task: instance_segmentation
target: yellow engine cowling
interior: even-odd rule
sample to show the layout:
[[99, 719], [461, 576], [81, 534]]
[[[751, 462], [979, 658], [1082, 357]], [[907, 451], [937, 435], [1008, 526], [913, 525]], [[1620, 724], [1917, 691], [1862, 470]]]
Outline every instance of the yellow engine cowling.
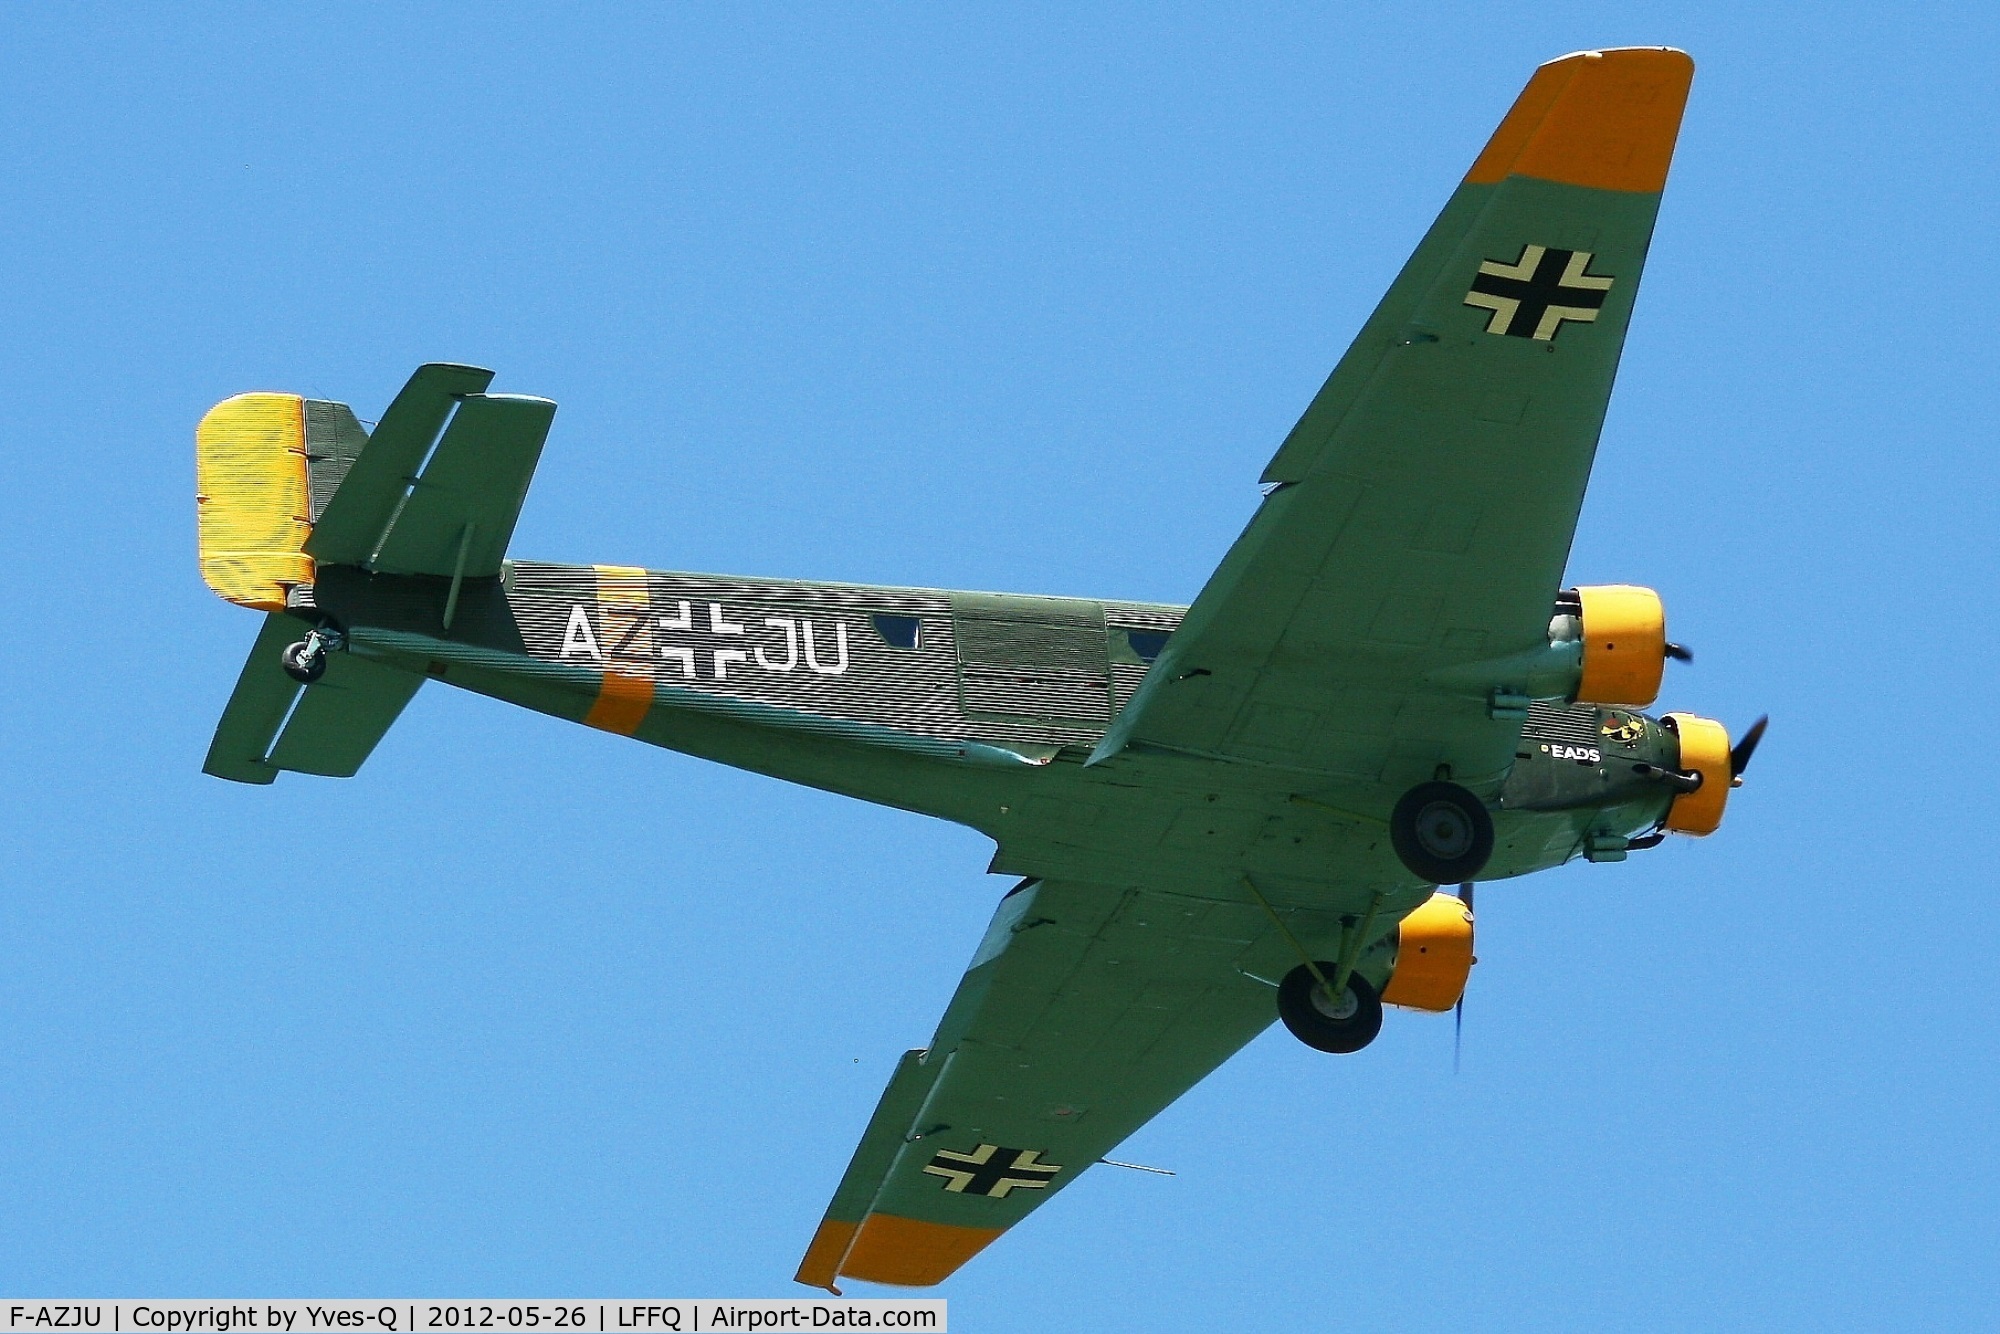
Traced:
[[1676, 794], [1664, 824], [1667, 830], [1699, 836], [1709, 834], [1719, 827], [1734, 779], [1730, 754], [1730, 739], [1725, 727], [1716, 721], [1685, 713], [1668, 713], [1661, 722], [1678, 736], [1680, 749], [1679, 768], [1701, 775], [1702, 782], [1693, 790]]
[[1473, 914], [1461, 899], [1439, 892], [1406, 916], [1399, 925], [1396, 964], [1381, 997], [1383, 1002], [1409, 1008], [1441, 1012], [1451, 1010], [1463, 995], [1471, 967], [1476, 961], [1473, 952]]
[[1574, 590], [1580, 603], [1583, 644], [1581, 677], [1576, 696], [1578, 702], [1642, 707], [1652, 703], [1658, 695], [1664, 671], [1667, 644], [1663, 603], [1654, 589], [1635, 586], [1584, 586]]

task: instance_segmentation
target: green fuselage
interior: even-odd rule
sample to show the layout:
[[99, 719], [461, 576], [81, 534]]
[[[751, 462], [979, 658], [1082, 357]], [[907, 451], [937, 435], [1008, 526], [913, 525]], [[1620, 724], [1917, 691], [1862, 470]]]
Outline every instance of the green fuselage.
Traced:
[[[1086, 764], [1113, 717], [1132, 696], [1185, 610], [1175, 606], [739, 578], [512, 561], [498, 580], [467, 581], [444, 627], [450, 580], [322, 568], [314, 592], [318, 610], [344, 625], [355, 654], [496, 698], [729, 765], [968, 825], [996, 840], [995, 871], [1115, 883], [1209, 881], [1218, 897], [1234, 897], [1247, 874], [1275, 901], [1355, 912], [1382, 893], [1393, 917], [1429, 894], [1395, 858], [1375, 774], [1338, 774], [1138, 747]], [[1637, 766], [1676, 764], [1674, 736], [1636, 712], [1544, 702], [1532, 706], [1495, 804], [1496, 850], [1481, 879], [1522, 875], [1584, 854], [1593, 836], [1629, 836], [1658, 822], [1672, 796]]]

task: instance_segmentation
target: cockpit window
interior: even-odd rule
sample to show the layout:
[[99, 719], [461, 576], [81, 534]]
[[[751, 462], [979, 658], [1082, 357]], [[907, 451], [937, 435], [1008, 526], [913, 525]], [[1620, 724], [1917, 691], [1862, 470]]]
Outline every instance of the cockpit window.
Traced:
[[921, 621], [918, 617], [887, 614], [874, 614], [871, 619], [876, 631], [884, 641], [893, 647], [904, 649], [914, 649], [919, 646], [921, 631]]
[[1169, 632], [1129, 630], [1125, 631], [1128, 643], [1135, 655], [1148, 662], [1155, 661], [1163, 649], [1169, 637]]

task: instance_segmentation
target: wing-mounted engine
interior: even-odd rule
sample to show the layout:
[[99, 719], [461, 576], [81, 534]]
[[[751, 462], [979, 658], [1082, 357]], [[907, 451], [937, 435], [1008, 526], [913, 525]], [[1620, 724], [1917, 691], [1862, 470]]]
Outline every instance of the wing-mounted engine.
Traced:
[[1380, 999], [1386, 1004], [1441, 1013], [1453, 1009], [1463, 995], [1473, 963], [1474, 921], [1470, 906], [1457, 897], [1439, 892], [1406, 916], [1397, 927], [1395, 963]]
[[1639, 586], [1615, 585], [1569, 588], [1560, 595], [1551, 625], [1552, 642], [1581, 642], [1580, 676], [1572, 699], [1582, 703], [1645, 706], [1657, 699], [1667, 658], [1687, 658], [1687, 651], [1667, 641], [1663, 602], [1654, 590]]

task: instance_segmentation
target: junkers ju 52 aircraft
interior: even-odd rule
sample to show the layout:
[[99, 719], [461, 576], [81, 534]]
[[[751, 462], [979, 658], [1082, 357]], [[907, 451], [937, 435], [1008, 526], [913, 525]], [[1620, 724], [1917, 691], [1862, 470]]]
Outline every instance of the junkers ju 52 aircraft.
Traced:
[[1191, 606], [831, 584], [506, 560], [507, 545], [556, 405], [490, 390], [491, 372], [450, 363], [421, 367], [368, 433], [345, 405], [283, 394], [247, 393], [214, 407], [197, 428], [200, 561], [215, 592], [267, 615], [207, 754], [207, 773], [262, 784], [281, 771], [352, 776], [422, 684], [432, 679], [671, 749], [972, 826], [997, 843], [992, 869], [1016, 875], [929, 1044], [901, 1058], [797, 1273], [800, 1282], [938, 1283], [1277, 1019], [1317, 1050], [1352, 1053], [1376, 1038], [1385, 1004], [1441, 1012], [1459, 1003], [1472, 961], [1471, 884], [1713, 832], [1762, 724], [1733, 748], [1721, 724], [1687, 714], [1646, 715], [1671, 655], [1660, 598], [1639, 586], [1563, 587], [1562, 576], [1691, 77], [1691, 61], [1672, 49], [1571, 54], [1539, 69], [1265, 472], [1262, 505]]

